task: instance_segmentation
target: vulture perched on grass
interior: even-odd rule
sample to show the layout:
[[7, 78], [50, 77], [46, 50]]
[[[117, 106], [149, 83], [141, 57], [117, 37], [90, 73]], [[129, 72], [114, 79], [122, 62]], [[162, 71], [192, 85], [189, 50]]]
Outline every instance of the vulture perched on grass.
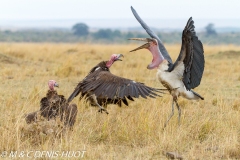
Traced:
[[[58, 87], [58, 85], [56, 81], [54, 80], [49, 80], [48, 84], [49, 88], [48, 93], [47, 91], [46, 97], [43, 97], [40, 102], [40, 110], [40, 115], [48, 120], [53, 119], [51, 118], [56, 118], [56, 116], [60, 116], [61, 121], [64, 121], [64, 124], [70, 126], [71, 128], [74, 124], [76, 120], [76, 116], [78, 111], [77, 109], [77, 105], [75, 104], [69, 104], [63, 95], [58, 95], [57, 91], [53, 89], [55, 88], [53, 87]], [[37, 114], [39, 111], [37, 111], [35, 112], [29, 113], [26, 117], [26, 122], [29, 123], [30, 123], [37, 120]]]
[[163, 93], [158, 89], [153, 88], [147, 86], [142, 83], [131, 80], [113, 75], [109, 70], [113, 63], [117, 61], [121, 61], [122, 54], [113, 54], [109, 61], [103, 61], [99, 63], [91, 69], [89, 73], [83, 80], [79, 82], [75, 89], [68, 99], [68, 102], [72, 102], [73, 98], [80, 94], [80, 100], [84, 97], [89, 101], [92, 106], [96, 106], [100, 107], [99, 112], [105, 111], [108, 115], [107, 109], [106, 111], [107, 104], [116, 104], [121, 107], [122, 102], [128, 106], [128, 102], [127, 99], [134, 101], [133, 97], [134, 98], [139, 98], [140, 96], [144, 98], [150, 97], [153, 98], [159, 96], [158, 93]]

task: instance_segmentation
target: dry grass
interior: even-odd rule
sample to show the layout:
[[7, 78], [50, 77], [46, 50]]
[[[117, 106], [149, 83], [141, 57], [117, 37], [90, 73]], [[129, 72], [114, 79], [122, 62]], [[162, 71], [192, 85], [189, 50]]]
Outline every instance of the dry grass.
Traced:
[[[204, 74], [201, 85], [195, 90], [204, 97], [204, 101], [197, 102], [189, 101], [180, 98], [179, 102], [182, 109], [182, 123], [179, 128], [177, 121], [177, 113], [170, 121], [166, 129], [162, 130], [164, 123], [171, 111], [171, 96], [167, 94], [161, 98], [153, 99], [137, 99], [127, 107], [119, 108], [113, 105], [108, 107], [109, 115], [98, 113], [96, 108], [90, 107], [83, 101], [74, 100], [78, 105], [79, 110], [76, 123], [72, 132], [67, 132], [60, 136], [46, 136], [32, 130], [27, 133], [23, 129], [29, 127], [21, 117], [26, 113], [38, 110], [41, 97], [45, 96], [48, 79], [56, 79], [60, 85], [58, 92], [68, 97], [76, 85], [98, 61], [109, 59], [111, 53], [122, 53], [125, 57], [123, 61], [115, 63], [111, 68], [111, 72], [117, 75], [143, 82], [150, 86], [163, 88], [156, 78], [156, 70], [152, 71], [147, 70], [146, 67], [151, 60], [151, 55], [145, 50], [133, 53], [127, 52], [138, 46], [133, 44], [129, 45], [100, 45], [78, 44], [29, 44], [1, 43], [0, 48], [0, 95], [1, 102], [0, 113], [0, 151], [31, 151], [35, 150], [46, 151], [70, 151], [87, 150], [83, 159], [165, 159], [165, 153], [171, 151], [181, 153], [185, 159], [240, 159], [240, 53], [234, 52], [234, 56], [224, 55], [228, 51], [240, 51], [240, 47], [234, 46], [205, 46], [205, 56], [206, 62]], [[180, 49], [179, 45], [166, 46], [172, 57], [176, 58]]]

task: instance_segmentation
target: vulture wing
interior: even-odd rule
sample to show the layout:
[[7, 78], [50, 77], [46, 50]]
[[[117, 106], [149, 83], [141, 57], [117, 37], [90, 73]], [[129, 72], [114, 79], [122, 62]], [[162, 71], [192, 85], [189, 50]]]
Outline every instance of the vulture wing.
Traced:
[[164, 57], [164, 58], [168, 60], [168, 62], [172, 64], [172, 60], [163, 44], [159, 37], [151, 30], [148, 26], [140, 17], [133, 7], [131, 5], [131, 9], [133, 14], [138, 21], [141, 25], [151, 37], [156, 39], [158, 41], [159, 49]]
[[190, 17], [182, 33], [182, 44], [180, 53], [176, 61], [173, 66], [168, 70], [170, 71], [174, 70], [175, 67], [183, 61], [184, 65], [183, 82], [187, 90], [190, 90], [196, 87], [200, 84], [202, 76], [204, 69], [205, 60], [204, 59], [204, 53], [203, 46], [201, 42], [196, 35], [194, 23], [194, 22], [191, 17]]
[[144, 98], [150, 97], [154, 98], [160, 95], [157, 94], [162, 92], [158, 89], [153, 88], [147, 86], [142, 83], [136, 82], [132, 80], [124, 78], [119, 77], [112, 74], [108, 71], [99, 70], [94, 72], [78, 84], [71, 96], [68, 98], [68, 102], [69, 102], [76, 96], [81, 92], [82, 93], [90, 92], [99, 98], [118, 99], [118, 98], [123, 99], [127, 99], [124, 97], [126, 97], [131, 100], [133, 98], [131, 97], [137, 98], [140, 96]]
[[71, 104], [67, 106], [65, 110], [65, 118], [64, 116], [65, 125], [69, 125], [71, 127], [73, 126], [76, 120], [77, 112], [78, 112], [77, 105], [75, 104]]
[[50, 104], [47, 98], [48, 97], [45, 97], [41, 99], [40, 103], [40, 107], [41, 115], [46, 118], [50, 117], [50, 112], [49, 114], [50, 106], [49, 108]]
[[25, 116], [26, 123], [29, 124], [33, 122], [36, 122], [37, 120], [38, 112], [40, 111], [34, 111], [36, 112], [32, 112], [26, 115]]
[[81, 88], [83, 93], [86, 92], [90, 91], [98, 97], [103, 98], [108, 98], [112, 99], [117, 98], [132, 97], [137, 98], [140, 96], [144, 98], [151, 97], [153, 97], [160, 96], [156, 93], [161, 92], [157, 89], [153, 88], [147, 86], [142, 83], [136, 82], [132, 80], [116, 76], [107, 71], [102, 71], [100, 72], [96, 72], [95, 76], [90, 77], [83, 82]]

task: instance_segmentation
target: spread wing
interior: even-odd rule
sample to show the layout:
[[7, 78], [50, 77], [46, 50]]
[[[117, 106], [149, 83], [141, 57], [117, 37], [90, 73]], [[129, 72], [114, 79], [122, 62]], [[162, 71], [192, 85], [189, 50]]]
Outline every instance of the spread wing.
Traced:
[[119, 77], [112, 74], [108, 71], [102, 71], [98, 70], [100, 71], [95, 71], [92, 75], [80, 82], [72, 94], [68, 99], [68, 103], [69, 102], [76, 96], [81, 92], [82, 93], [90, 92], [99, 98], [118, 99], [126, 99], [125, 97], [132, 99], [132, 97], [137, 98], [140, 96], [144, 98], [150, 97], [154, 98], [160, 95], [157, 94], [162, 92], [160, 92], [160, 90], [150, 87], [147, 86], [142, 83], [136, 82], [132, 80], [124, 78]]
[[172, 60], [163, 44], [159, 37], [151, 30], [148, 26], [140, 17], [133, 7], [131, 5], [131, 9], [133, 14], [138, 21], [141, 25], [151, 37], [156, 39], [158, 41], [159, 49], [164, 57], [164, 58], [168, 60], [168, 62], [172, 64]]
[[194, 23], [194, 22], [191, 17], [190, 17], [182, 33], [182, 44], [180, 53], [176, 61], [172, 67], [169, 71], [171, 71], [182, 62], [184, 63], [183, 82], [184, 83], [187, 90], [190, 90], [196, 87], [200, 84], [202, 76], [204, 69], [205, 60], [204, 59], [204, 53], [203, 46], [201, 42], [196, 35]]

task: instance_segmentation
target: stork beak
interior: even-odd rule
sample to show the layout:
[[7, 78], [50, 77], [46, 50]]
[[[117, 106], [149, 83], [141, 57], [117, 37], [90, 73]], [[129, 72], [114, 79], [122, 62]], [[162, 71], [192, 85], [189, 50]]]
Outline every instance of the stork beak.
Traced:
[[117, 59], [116, 57], [115, 61], [122, 61], [120, 58], [125, 56], [121, 55], [123, 54], [117, 54]]
[[131, 38], [128, 40], [134, 40], [148, 42], [146, 43], [141, 46], [130, 51], [131, 52], [136, 51], [142, 49], [148, 49], [150, 47], [150, 43], [148, 43], [154, 41], [154, 39], [148, 38]]
[[56, 83], [55, 82], [54, 87], [59, 87], [58, 83]]

